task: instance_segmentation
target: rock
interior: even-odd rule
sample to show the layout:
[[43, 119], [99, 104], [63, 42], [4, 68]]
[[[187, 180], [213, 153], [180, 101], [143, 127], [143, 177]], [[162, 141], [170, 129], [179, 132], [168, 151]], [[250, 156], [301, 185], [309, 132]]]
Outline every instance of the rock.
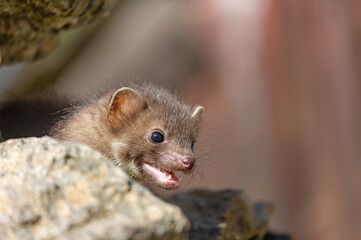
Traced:
[[57, 32], [73, 27], [87, 24], [91, 22], [95, 19], [106, 15], [108, 7], [108, 0], [84, 0], [80, 1], [74, 0], [30, 0], [26, 1], [20, 0], [2, 0], [0, 3], [0, 66], [3, 64], [9, 64], [24, 61], [34, 60], [48, 55], [57, 45], [58, 41]]
[[[1, 239], [154, 239], [187, 239], [190, 224], [178, 207], [164, 202], [150, 193], [148, 189], [130, 179], [127, 175], [99, 153], [82, 144], [66, 142], [60, 142], [48, 137], [10, 140], [0, 144], [0, 233]], [[201, 190], [196, 190], [185, 193], [177, 193], [167, 201], [178, 205], [189, 219], [192, 225], [189, 235], [190, 240], [262, 240], [291, 240], [287, 235], [277, 235], [266, 231], [273, 209], [273, 205], [268, 203], [254, 203], [249, 200], [244, 191], [229, 190], [216, 192]]]
[[85, 239], [168, 239], [186, 239], [189, 223], [179, 208], [164, 202], [152, 194], [144, 187], [130, 179], [127, 175], [99, 153], [82, 144], [66, 142], [60, 142], [48, 137], [9, 140], [0, 144], [0, 233], [1, 239]]
[[283, 234], [278, 234], [270, 232], [268, 232], [264, 238], [263, 240], [291, 240], [291, 237], [289, 235]]
[[270, 218], [274, 208], [272, 204], [268, 203], [258, 203], [254, 204], [249, 200], [244, 191], [236, 191], [230, 190], [215, 192], [199, 190], [183, 193], [178, 193], [172, 196], [168, 201], [181, 207], [185, 214], [191, 222], [191, 230], [189, 236], [191, 240], [252, 240], [261, 240], [265, 236]]

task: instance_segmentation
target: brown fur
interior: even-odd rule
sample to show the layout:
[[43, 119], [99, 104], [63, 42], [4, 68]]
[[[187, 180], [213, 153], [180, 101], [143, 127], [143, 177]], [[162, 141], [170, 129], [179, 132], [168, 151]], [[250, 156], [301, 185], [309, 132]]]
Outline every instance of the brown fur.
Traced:
[[[176, 160], [172, 153], [185, 157], [193, 157], [192, 144], [196, 140], [200, 119], [191, 115], [195, 109], [182, 103], [167, 91], [150, 85], [144, 86], [133, 86], [133, 88], [139, 95], [138, 103], [131, 103], [123, 104], [127, 100], [122, 97], [113, 99], [111, 104], [112, 97], [116, 89], [110, 90], [98, 99], [82, 107], [72, 110], [68, 118], [58, 123], [51, 133], [55, 137], [60, 139], [81, 142], [90, 146], [99, 151], [112, 160], [135, 178], [139, 180], [152, 180], [144, 177], [140, 166], [142, 158], [150, 162], [165, 169], [182, 171], [183, 167], [181, 162]], [[159, 129], [165, 132], [167, 139], [167, 144], [155, 144], [150, 142], [148, 138], [149, 134], [155, 129]], [[135, 111], [128, 115], [124, 113], [119, 113], [121, 108], [127, 108], [128, 104], [132, 104], [130, 111]], [[118, 141], [122, 145], [118, 148], [111, 145]]]
[[[175, 96], [166, 90], [148, 84], [119, 89], [115, 87], [82, 104], [71, 107], [66, 112], [57, 110], [58, 106], [48, 99], [37, 105], [40, 107], [50, 103], [49, 110], [39, 115], [40, 119], [47, 119], [45, 115], [51, 116], [43, 128], [33, 136], [49, 135], [62, 140], [80, 142], [86, 144], [102, 153], [134, 178], [138, 180], [152, 182], [163, 188], [177, 188], [177, 184], [171, 186], [166, 184], [160, 183], [158, 178], [146, 172], [143, 166], [145, 161], [156, 168], [173, 174], [174, 171], [192, 172], [184, 167], [184, 158], [194, 158], [192, 146], [196, 139], [201, 119], [202, 108], [192, 107], [180, 102]], [[26, 113], [34, 106], [27, 101], [19, 101], [16, 105], [14, 117]], [[165, 137], [165, 141], [161, 143], [155, 143], [151, 141], [149, 136], [154, 131], [161, 131]], [[19, 137], [27, 136], [32, 133], [26, 131], [26, 135], [21, 135], [23, 128], [14, 135], [8, 135], [7, 127], [2, 127], [1, 131], [5, 133], [5, 137]], [[0, 109], [0, 120], [5, 116]], [[3, 107], [8, 111], [13, 105]], [[2, 125], [7, 121], [0, 121]], [[25, 116], [19, 121], [24, 121]], [[11, 128], [19, 126], [15, 124]]]

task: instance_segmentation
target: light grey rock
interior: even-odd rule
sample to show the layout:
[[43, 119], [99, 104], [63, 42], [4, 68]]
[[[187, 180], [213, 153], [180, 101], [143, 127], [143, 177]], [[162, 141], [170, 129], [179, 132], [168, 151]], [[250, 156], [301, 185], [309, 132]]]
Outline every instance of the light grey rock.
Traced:
[[185, 239], [189, 228], [189, 223], [179, 208], [164, 202], [156, 197], [145, 188], [132, 180], [128, 176], [99, 153], [81, 144], [57, 141], [48, 137], [42, 138], [33, 138], [9, 140], [0, 144], [0, 233], [1, 239], [74, 239], [78, 240], [87, 239]]

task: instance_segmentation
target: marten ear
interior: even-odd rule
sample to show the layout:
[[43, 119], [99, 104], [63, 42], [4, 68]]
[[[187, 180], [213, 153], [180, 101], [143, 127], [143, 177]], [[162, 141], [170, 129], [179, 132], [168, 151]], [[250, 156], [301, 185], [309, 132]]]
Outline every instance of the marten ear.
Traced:
[[131, 88], [124, 87], [119, 89], [113, 94], [113, 95], [109, 105], [107, 118], [110, 120], [117, 117], [118, 116], [124, 116], [128, 117], [132, 115], [140, 110], [144, 104], [139, 93]]
[[193, 106], [193, 111], [191, 117], [197, 120], [198, 124], [199, 123], [201, 122], [204, 108], [203, 106], [195, 106], [194, 108]]

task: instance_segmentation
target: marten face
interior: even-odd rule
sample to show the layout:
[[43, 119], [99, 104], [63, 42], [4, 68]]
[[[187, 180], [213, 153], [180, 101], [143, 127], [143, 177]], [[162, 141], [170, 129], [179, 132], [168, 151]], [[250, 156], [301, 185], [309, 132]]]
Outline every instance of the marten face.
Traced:
[[[188, 174], [192, 172], [196, 165], [196, 161], [193, 150], [199, 128], [203, 107], [198, 106], [192, 108], [181, 103], [167, 92], [157, 89], [152, 91], [156, 92], [135, 90], [127, 88], [122, 88], [113, 96], [108, 118], [111, 128], [113, 138], [111, 148], [113, 160], [131, 176], [137, 180], [141, 180], [151, 182], [162, 188], [169, 189], [174, 189], [179, 187], [181, 179], [176, 174], [176, 172], [182, 172]], [[122, 104], [114, 106], [117, 102]]]

